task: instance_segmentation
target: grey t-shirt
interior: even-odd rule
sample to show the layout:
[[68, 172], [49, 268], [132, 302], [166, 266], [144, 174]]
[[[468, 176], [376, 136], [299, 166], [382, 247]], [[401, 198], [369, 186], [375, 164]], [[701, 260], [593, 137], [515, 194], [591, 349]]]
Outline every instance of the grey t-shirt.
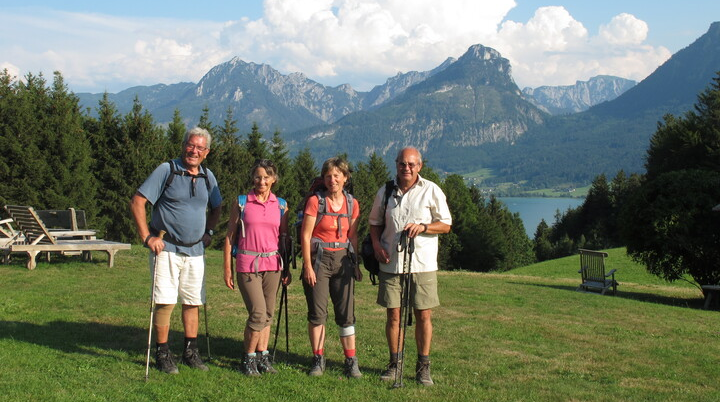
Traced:
[[[212, 210], [221, 205], [222, 199], [216, 179], [210, 170], [201, 168], [200, 172], [205, 172], [210, 185], [209, 193], [205, 178], [180, 175], [176, 174], [170, 186], [163, 192], [166, 181], [171, 172], [170, 163], [163, 163], [155, 169], [138, 190], [153, 206], [150, 224], [151, 231], [165, 230], [168, 236], [173, 242], [186, 244], [191, 246], [176, 245], [166, 241], [165, 246], [166, 251], [195, 256], [204, 255], [204, 245], [200, 241], [205, 231], [207, 210], [208, 204]], [[176, 170], [187, 171], [180, 159], [174, 159]]]

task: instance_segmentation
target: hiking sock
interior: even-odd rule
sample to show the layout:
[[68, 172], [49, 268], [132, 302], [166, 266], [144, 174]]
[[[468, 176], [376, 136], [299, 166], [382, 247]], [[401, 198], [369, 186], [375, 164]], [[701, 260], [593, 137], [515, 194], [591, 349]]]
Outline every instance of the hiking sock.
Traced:
[[193, 338], [185, 337], [185, 349], [197, 349], [197, 338], [195, 337]]
[[419, 353], [417, 357], [418, 361], [418, 362], [425, 363], [429, 363], [430, 361], [429, 355], [421, 355]]
[[156, 350], [159, 351], [168, 351], [169, 349], [169, 345], [167, 342], [163, 343], [157, 343], [156, 341]]
[[393, 363], [397, 363], [399, 360], [400, 354], [398, 353], [390, 353], [390, 362]]
[[344, 352], [345, 357], [347, 358], [351, 358], [355, 356], [356, 354], [356, 349], [345, 349]]
[[324, 349], [319, 349], [317, 350], [313, 350], [313, 354], [316, 355], [324, 355]]

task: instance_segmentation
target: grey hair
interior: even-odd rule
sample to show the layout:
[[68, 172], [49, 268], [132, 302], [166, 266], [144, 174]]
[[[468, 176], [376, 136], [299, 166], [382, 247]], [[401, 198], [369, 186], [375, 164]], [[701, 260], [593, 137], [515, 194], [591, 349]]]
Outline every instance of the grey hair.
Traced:
[[420, 151], [416, 148], [411, 146], [407, 146], [399, 150], [396, 156], [395, 161], [395, 162], [399, 162], [401, 157], [402, 153], [407, 150], [412, 150], [417, 153], [419, 161], [422, 162], [422, 156]]
[[200, 127], [195, 127], [188, 130], [185, 134], [183, 141], [184, 144], [188, 142], [191, 136], [195, 136], [204, 137], [206, 140], [206, 147], [209, 149], [211, 145], [212, 137], [208, 130]]

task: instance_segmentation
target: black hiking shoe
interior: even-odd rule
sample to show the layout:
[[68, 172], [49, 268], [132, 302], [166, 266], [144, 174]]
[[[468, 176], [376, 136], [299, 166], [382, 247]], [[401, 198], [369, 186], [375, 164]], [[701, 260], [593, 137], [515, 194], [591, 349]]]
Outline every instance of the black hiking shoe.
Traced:
[[363, 376], [359, 369], [357, 356], [352, 356], [354, 357], [349, 357], [345, 358], [343, 374], [347, 377], [350, 378], [359, 378]]
[[429, 386], [435, 385], [433, 381], [430, 374], [430, 361], [424, 362], [418, 361], [416, 364], [416, 374], [415, 378], [417, 383], [422, 385]]
[[391, 361], [386, 367], [386, 369], [381, 373], [380, 378], [383, 381], [393, 381], [396, 379], [398, 371], [398, 362], [396, 361]]
[[256, 357], [257, 365], [257, 371], [261, 374], [277, 374], [278, 372], [272, 365], [269, 354], [261, 354]]
[[324, 373], [325, 369], [325, 359], [324, 355], [314, 355], [311, 368], [308, 374], [311, 376], [320, 376]]
[[252, 377], [256, 377], [261, 375], [258, 369], [258, 360], [256, 356], [252, 356], [245, 354], [242, 362], [240, 371], [245, 375]]
[[178, 374], [179, 371], [173, 357], [172, 353], [168, 350], [162, 350], [158, 349], [156, 352], [156, 367], [158, 370], [168, 374]]
[[199, 352], [197, 348], [189, 348], [184, 351], [182, 359], [182, 363], [192, 368], [199, 369], [203, 371], [209, 371], [208, 367], [205, 365], [200, 357]]

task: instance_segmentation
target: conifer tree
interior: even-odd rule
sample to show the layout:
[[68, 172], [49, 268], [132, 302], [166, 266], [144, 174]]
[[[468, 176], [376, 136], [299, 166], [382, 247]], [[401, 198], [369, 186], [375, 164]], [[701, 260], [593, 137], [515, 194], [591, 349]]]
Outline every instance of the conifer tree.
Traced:
[[187, 128], [183, 121], [179, 109], [174, 109], [173, 119], [169, 124], [166, 133], [167, 142], [166, 159], [170, 160], [178, 157], [181, 151], [181, 145], [185, 135]]
[[96, 218], [96, 228], [100, 231], [99, 235], [110, 240], [134, 239], [125, 234], [117, 232], [117, 225], [113, 225], [113, 220], [120, 214], [124, 214], [129, 219], [128, 203], [133, 192], [141, 184], [129, 185], [125, 178], [123, 165], [125, 157], [125, 147], [127, 143], [124, 139], [121, 118], [115, 105], [110, 100], [106, 92], [99, 102], [97, 110], [98, 114], [98, 120], [88, 118], [85, 122], [85, 126], [88, 133], [93, 152], [93, 171], [100, 184], [101, 189], [98, 193], [97, 202], [98, 214]]
[[248, 137], [244, 144], [246, 148], [252, 157], [256, 159], [265, 159], [269, 157], [267, 146], [263, 139], [263, 134], [259, 130], [259, 126], [254, 122], [250, 133], [248, 133]]

